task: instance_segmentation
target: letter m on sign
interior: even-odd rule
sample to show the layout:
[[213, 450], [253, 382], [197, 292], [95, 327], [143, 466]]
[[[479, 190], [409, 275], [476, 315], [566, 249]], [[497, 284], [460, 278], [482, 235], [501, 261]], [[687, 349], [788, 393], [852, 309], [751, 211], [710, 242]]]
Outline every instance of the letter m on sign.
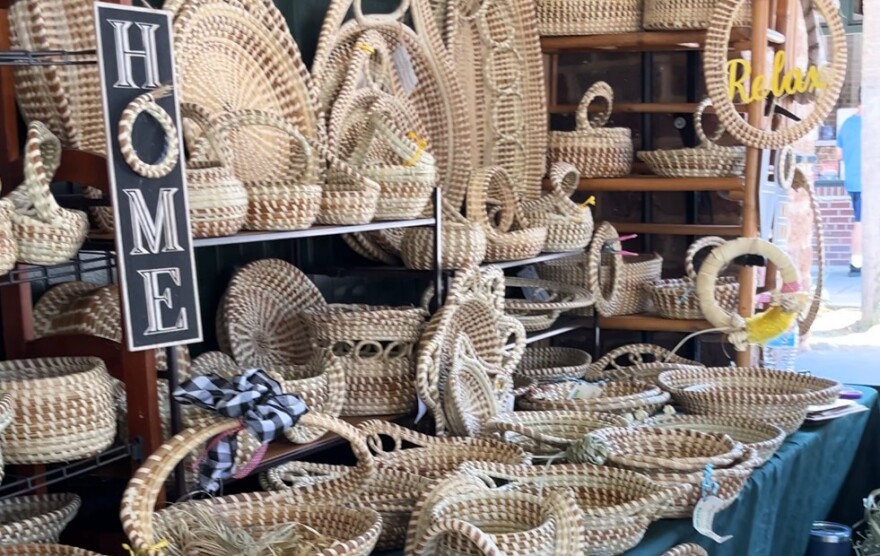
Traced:
[[95, 6], [98, 53], [107, 142], [106, 146], [110, 195], [113, 204], [118, 276], [122, 303], [126, 344], [129, 350], [136, 351], [198, 342], [202, 340], [202, 323], [196, 279], [183, 160], [177, 159], [170, 173], [155, 178], [139, 175], [127, 164], [118, 140], [121, 115], [133, 100], [162, 86], [170, 85], [171, 94], [154, 99], [160, 109], [169, 115], [177, 133], [176, 137], [166, 138], [165, 132], [147, 116], [138, 117], [132, 128], [132, 149], [141, 161], [148, 162], [157, 160], [168, 152], [168, 141], [175, 141], [181, 148], [179, 104], [175, 80], [170, 14], [164, 11], [97, 2]]

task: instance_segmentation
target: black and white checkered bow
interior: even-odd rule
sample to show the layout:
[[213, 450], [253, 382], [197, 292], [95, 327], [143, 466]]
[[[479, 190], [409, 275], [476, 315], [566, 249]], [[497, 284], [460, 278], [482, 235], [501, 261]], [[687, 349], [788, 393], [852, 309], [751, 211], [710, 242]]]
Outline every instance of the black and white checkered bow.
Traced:
[[[189, 404], [213, 411], [226, 418], [239, 419], [244, 427], [253, 434], [264, 446], [295, 425], [308, 408], [302, 399], [297, 396], [284, 393], [279, 383], [271, 378], [262, 369], [251, 369], [229, 380], [213, 374], [195, 377], [181, 384], [174, 394], [175, 399], [182, 404]], [[222, 480], [235, 476], [236, 439], [234, 433], [221, 437], [209, 445], [206, 455], [199, 468], [199, 481], [201, 488], [210, 493], [218, 491]]]

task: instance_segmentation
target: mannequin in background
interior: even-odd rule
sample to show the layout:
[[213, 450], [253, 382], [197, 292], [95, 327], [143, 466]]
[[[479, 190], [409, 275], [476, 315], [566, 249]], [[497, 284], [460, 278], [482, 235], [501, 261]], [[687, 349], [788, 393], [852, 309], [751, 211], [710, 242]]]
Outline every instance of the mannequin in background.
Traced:
[[861, 190], [862, 124], [861, 105], [860, 103], [857, 112], [844, 121], [837, 135], [837, 145], [841, 153], [845, 167], [845, 188], [852, 200], [854, 215], [854, 223], [852, 231], [851, 246], [850, 276], [857, 276], [861, 275], [862, 261]]

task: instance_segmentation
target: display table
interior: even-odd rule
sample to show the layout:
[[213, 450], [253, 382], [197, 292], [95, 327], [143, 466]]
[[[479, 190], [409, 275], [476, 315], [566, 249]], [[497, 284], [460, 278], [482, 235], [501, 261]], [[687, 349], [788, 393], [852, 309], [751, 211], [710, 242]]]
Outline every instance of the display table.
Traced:
[[651, 525], [641, 545], [625, 554], [629, 556], [657, 556], [679, 543], [696, 542], [707, 548], [712, 556], [801, 556], [805, 553], [812, 522], [827, 519], [841, 519], [844, 524], [851, 525], [860, 518], [862, 510], [861, 499], [880, 484], [880, 452], [877, 440], [880, 435], [880, 414], [877, 391], [868, 387], [854, 387], [864, 393], [860, 403], [870, 407], [870, 411], [844, 417], [819, 425], [808, 425], [789, 437], [774, 457], [755, 472], [734, 504], [715, 519], [715, 531], [720, 535], [733, 535], [732, 539], [720, 545], [699, 535], [692, 527], [689, 520], [664, 520]]

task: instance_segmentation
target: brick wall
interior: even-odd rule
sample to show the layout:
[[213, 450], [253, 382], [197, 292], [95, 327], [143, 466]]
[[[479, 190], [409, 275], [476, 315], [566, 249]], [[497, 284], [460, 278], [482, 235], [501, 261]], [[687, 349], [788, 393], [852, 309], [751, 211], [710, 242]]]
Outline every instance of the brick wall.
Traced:
[[825, 251], [827, 264], [834, 266], [839, 265], [848, 265], [850, 260], [850, 243], [853, 220], [853, 213], [850, 199], [843, 187], [818, 187], [817, 190], [824, 223], [826, 247]]

